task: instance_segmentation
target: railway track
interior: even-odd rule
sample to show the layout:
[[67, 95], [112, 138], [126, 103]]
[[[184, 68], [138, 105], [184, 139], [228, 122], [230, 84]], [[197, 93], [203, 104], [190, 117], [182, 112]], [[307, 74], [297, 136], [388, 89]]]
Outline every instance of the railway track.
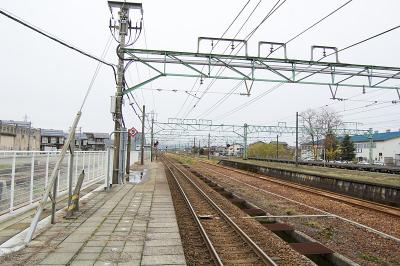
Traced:
[[186, 174], [176, 165], [168, 159], [163, 158], [164, 163], [171, 174], [180, 192], [183, 197], [190, 212], [197, 225], [210, 253], [215, 265], [277, 265], [247, 234], [229, 217], [229, 215], [215, 202]]
[[320, 189], [281, 180], [276, 178], [257, 175], [246, 171], [235, 169], [228, 167], [207, 162], [208, 161], [198, 160], [202, 163], [215, 167], [217, 167], [231, 171], [256, 178], [261, 180], [265, 180], [274, 183], [310, 193], [311, 193], [331, 199], [349, 204], [367, 209], [376, 211], [397, 217], [400, 217], [400, 208], [360, 199]]

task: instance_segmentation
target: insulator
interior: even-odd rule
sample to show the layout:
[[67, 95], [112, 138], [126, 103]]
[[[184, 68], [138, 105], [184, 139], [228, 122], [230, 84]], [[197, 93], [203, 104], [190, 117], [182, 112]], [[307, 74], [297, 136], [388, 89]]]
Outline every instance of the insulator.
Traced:
[[232, 42], [231, 47], [231, 48], [233, 51], [235, 47], [234, 46], [234, 42]]
[[212, 49], [214, 45], [213, 40], [212, 39], [211, 44]]

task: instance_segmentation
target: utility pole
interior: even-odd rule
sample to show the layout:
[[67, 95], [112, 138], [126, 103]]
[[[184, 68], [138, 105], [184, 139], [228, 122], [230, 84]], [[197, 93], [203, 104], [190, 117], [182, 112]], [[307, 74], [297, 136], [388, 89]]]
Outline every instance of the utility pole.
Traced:
[[371, 128], [370, 127], [368, 136], [369, 142], [369, 163], [372, 164], [374, 163], [373, 158], [373, 148], [372, 150], [373, 144], [373, 129]]
[[193, 149], [193, 153], [195, 156], [196, 144], [196, 139], [194, 136]]
[[247, 160], [248, 156], [247, 158], [247, 130], [248, 126], [245, 122], [244, 127], [244, 132], [243, 136], [244, 140], [243, 158], [245, 160]]
[[295, 157], [296, 167], [298, 167], [298, 151], [299, 153], [298, 146], [298, 112], [296, 112], [296, 144]]
[[200, 156], [200, 149], [201, 145], [200, 147], [201, 143], [200, 145], [200, 138], [198, 141], [198, 156]]
[[210, 132], [208, 135], [208, 160], [210, 160]]
[[144, 149], [145, 133], [145, 115], [146, 117], [145, 109], [145, 105], [143, 105], [142, 114], [142, 127], [141, 144], [141, 165], [144, 165]]
[[130, 168], [130, 160], [131, 144], [131, 136], [132, 135], [128, 134], [127, 147], [127, 161], [126, 168], [127, 180], [129, 180]]
[[109, 1], [108, 4], [112, 13], [112, 8], [118, 8], [119, 10], [118, 14], [120, 19], [118, 19], [119, 25], [111, 25], [110, 21], [110, 29], [119, 31], [119, 36], [118, 40], [119, 44], [119, 48], [117, 52], [118, 58], [117, 72], [116, 83], [116, 91], [115, 96], [112, 100], [112, 108], [114, 123], [114, 144], [113, 167], [112, 183], [117, 185], [119, 181], [118, 174], [119, 170], [120, 152], [121, 129], [122, 121], [122, 103], [123, 93], [124, 82], [123, 84], [124, 76], [124, 53], [120, 51], [126, 46], [126, 37], [128, 33], [129, 25], [129, 9], [138, 9], [142, 10], [142, 3], [130, 3], [114, 1]]
[[152, 114], [151, 123], [151, 151], [150, 149], [151, 155], [151, 162], [153, 162], [153, 154], [154, 138], [153, 134], [154, 118], [154, 114]]
[[276, 159], [280, 158], [279, 157], [279, 150], [278, 152], [279, 148], [279, 135], [277, 135], [276, 138]]

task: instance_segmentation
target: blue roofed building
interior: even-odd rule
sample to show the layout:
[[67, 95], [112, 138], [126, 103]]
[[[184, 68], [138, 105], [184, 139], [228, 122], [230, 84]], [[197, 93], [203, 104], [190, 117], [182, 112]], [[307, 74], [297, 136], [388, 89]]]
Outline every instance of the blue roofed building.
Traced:
[[[385, 132], [374, 132], [372, 136], [372, 158], [375, 163], [381, 163], [387, 165], [395, 165], [400, 166], [400, 131], [392, 131], [388, 130]], [[356, 150], [356, 156], [359, 161], [369, 161], [370, 144], [370, 140], [367, 135], [356, 135], [351, 137], [351, 139], [355, 146]]]

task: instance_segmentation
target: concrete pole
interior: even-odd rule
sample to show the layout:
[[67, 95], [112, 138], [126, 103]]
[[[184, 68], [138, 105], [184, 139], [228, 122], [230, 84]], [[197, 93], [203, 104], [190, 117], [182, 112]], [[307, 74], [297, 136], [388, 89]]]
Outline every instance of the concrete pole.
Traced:
[[208, 160], [210, 160], [210, 132], [208, 135]]
[[126, 169], [127, 179], [129, 179], [130, 169], [130, 160], [131, 144], [131, 136], [128, 132], [127, 148], [127, 158]]
[[145, 109], [145, 105], [143, 105], [142, 122], [142, 127], [141, 144], [141, 165], [144, 165], [144, 148], [145, 134], [144, 136], [145, 132], [145, 115], [146, 117]]
[[296, 112], [296, 144], [295, 157], [296, 167], [298, 167], [298, 157], [299, 159], [298, 152], [299, 152], [298, 145], [298, 112]]
[[279, 148], [279, 135], [277, 135], [276, 138], [276, 159], [280, 158], [279, 157], [279, 150], [278, 152]]
[[119, 180], [119, 166], [120, 146], [121, 134], [120, 136], [122, 117], [122, 99], [123, 95], [122, 92], [124, 84], [123, 85], [124, 67], [124, 53], [119, 51], [125, 47], [125, 39], [127, 32], [127, 25], [129, 14], [129, 8], [122, 6], [119, 13], [120, 18], [119, 19], [120, 23], [119, 28], [119, 41], [120, 49], [116, 52], [120, 55], [118, 56], [117, 77], [117, 83], [115, 97], [115, 105], [114, 130], [115, 134], [114, 141], [113, 169], [112, 182], [114, 184], [118, 184]]
[[245, 160], [247, 160], [248, 156], [247, 155], [247, 132], [248, 126], [245, 122], [244, 127], [244, 132], [243, 136], [244, 140], [243, 158]]
[[373, 129], [371, 128], [370, 127], [368, 136], [369, 142], [369, 163], [372, 164], [374, 163], [373, 156]]
[[153, 148], [154, 144], [154, 135], [153, 131], [154, 121], [154, 117], [152, 117], [151, 122], [151, 151], [150, 149], [151, 157], [150, 155], [151, 159], [151, 163], [153, 160], [153, 153], [154, 149], [153, 151], [154, 147]]

